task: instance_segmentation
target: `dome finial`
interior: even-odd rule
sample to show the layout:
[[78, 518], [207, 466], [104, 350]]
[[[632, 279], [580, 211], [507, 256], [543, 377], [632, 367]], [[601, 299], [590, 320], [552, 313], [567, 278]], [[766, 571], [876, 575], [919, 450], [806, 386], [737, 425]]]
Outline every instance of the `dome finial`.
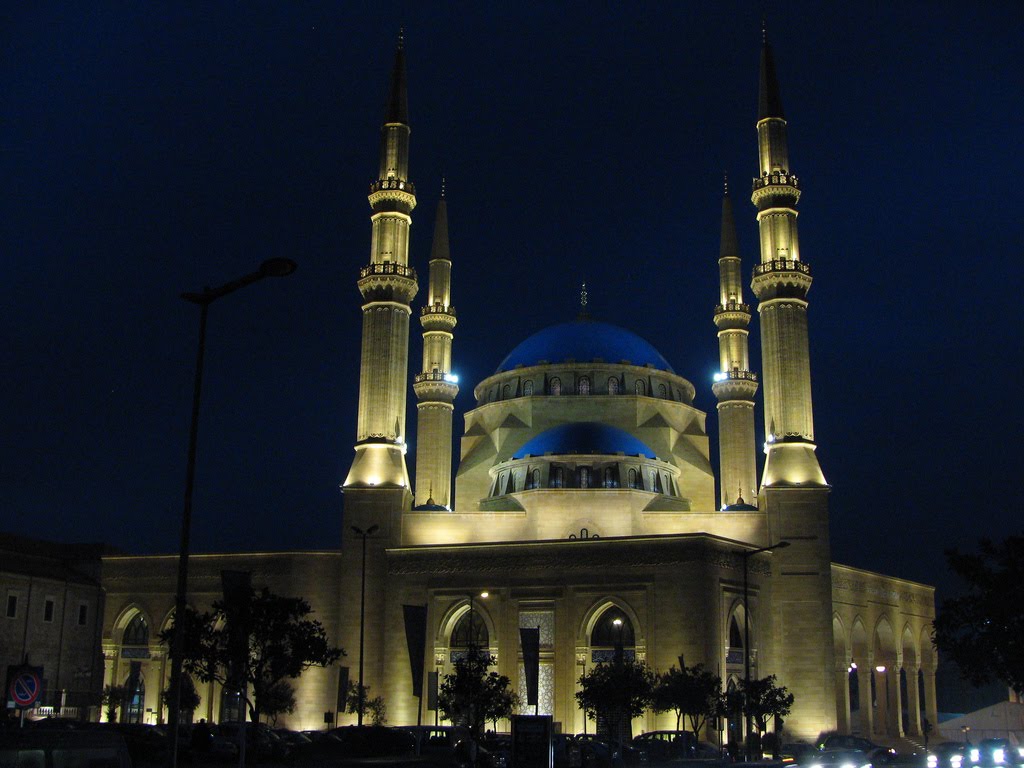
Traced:
[[584, 281], [581, 285], [580, 294], [580, 310], [577, 317], [577, 322], [587, 321], [590, 319], [590, 315], [587, 309], [588, 303], [588, 294], [586, 284]]

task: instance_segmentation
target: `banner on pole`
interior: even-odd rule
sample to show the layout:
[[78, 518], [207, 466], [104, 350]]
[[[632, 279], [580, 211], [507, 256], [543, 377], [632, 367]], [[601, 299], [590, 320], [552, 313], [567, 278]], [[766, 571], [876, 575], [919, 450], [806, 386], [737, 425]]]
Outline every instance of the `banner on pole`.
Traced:
[[540, 632], [539, 626], [534, 628], [520, 628], [520, 634], [524, 664], [527, 693], [527, 705], [538, 705], [539, 658]]
[[413, 697], [422, 698], [423, 686], [423, 677], [425, 660], [427, 605], [403, 605], [404, 621], [410, 663]]

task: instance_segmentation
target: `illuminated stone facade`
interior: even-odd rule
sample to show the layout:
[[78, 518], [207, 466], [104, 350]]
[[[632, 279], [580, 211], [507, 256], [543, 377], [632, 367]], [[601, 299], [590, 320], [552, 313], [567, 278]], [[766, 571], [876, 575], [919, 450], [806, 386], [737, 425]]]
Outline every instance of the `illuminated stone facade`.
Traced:
[[[751, 319], [729, 197], [723, 203], [720, 294], [713, 318], [719, 334], [721, 371], [713, 387], [720, 421], [719, 490], [703, 413], [694, 406], [695, 388], [645, 340], [624, 329], [586, 316], [542, 330], [515, 348], [472, 392], [476, 403], [466, 414], [454, 487], [451, 482], [454, 314], [451, 277], [458, 274], [458, 251], [449, 252], [447, 202], [438, 205], [423, 322], [423, 366], [414, 379], [418, 416], [415, 483], [406, 473], [405, 396], [409, 383], [408, 321], [418, 282], [407, 252], [415, 198], [409, 168], [404, 50], [399, 45], [382, 135], [379, 178], [371, 186], [371, 253], [358, 281], [364, 316], [355, 457], [344, 485], [343, 543], [341, 551], [197, 557], [192, 598], [203, 606], [219, 595], [218, 569], [248, 567], [256, 583], [310, 599], [335, 642], [345, 647], [352, 678], [358, 665], [363, 540], [351, 530], [377, 528], [366, 542], [365, 679], [374, 695], [384, 695], [391, 723], [431, 722], [435, 714], [413, 696], [402, 605], [427, 606], [426, 671], [447, 672], [471, 636], [488, 646], [500, 671], [522, 687], [519, 627], [541, 626], [542, 704], [566, 732], [591, 730], [573, 700], [579, 676], [614, 652], [610, 620], [617, 617], [626, 653], [664, 671], [683, 655], [687, 664], [703, 663], [733, 686], [743, 677], [746, 658], [755, 677], [773, 674], [797, 696], [786, 738], [809, 738], [832, 728], [877, 736], [918, 735], [923, 716], [935, 723], [934, 656], [927, 636], [934, 613], [933, 588], [831, 563], [827, 483], [815, 457], [807, 315], [810, 269], [801, 257], [796, 228], [799, 182], [790, 169], [786, 130], [770, 49], [764, 45], [758, 135], [760, 166], [752, 188], [762, 247], [751, 285], [760, 318], [767, 461], [758, 482], [753, 418], [760, 378], [750, 369], [748, 327]], [[165, 624], [172, 604], [170, 558], [118, 558], [105, 560], [108, 607], [105, 640], [109, 682], [124, 679], [124, 632], [133, 615], [144, 612], [153, 627]], [[337, 668], [301, 677], [298, 710], [285, 720], [299, 728], [319, 728], [336, 705]], [[674, 727], [674, 716], [647, 714], [633, 723], [634, 731]], [[165, 675], [159, 645], [151, 645], [145, 675]], [[218, 718], [217, 690], [207, 689], [200, 715]], [[709, 740], [741, 737], [735, 722]], [[750, 647], [744, 648], [744, 626], [749, 623]]]

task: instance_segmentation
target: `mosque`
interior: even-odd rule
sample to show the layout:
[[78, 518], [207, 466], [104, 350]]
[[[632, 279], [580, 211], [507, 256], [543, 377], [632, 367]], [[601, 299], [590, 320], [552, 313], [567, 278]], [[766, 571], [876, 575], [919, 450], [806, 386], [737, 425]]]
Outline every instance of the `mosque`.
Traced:
[[[762, 45], [757, 130], [759, 165], [751, 187], [761, 245], [750, 286], [759, 316], [762, 372], [750, 370], [748, 328], [751, 318], [728, 190], [721, 205], [720, 291], [712, 317], [720, 343], [720, 371], [713, 386], [720, 436], [717, 486], [704, 413], [694, 406], [695, 387], [648, 342], [626, 329], [587, 316], [585, 303], [578, 319], [543, 329], [516, 346], [474, 390], [452, 483], [453, 403], [461, 386], [451, 370], [457, 322], [445, 198], [438, 202], [423, 301], [417, 308], [423, 336], [423, 363], [412, 378], [417, 418], [414, 443], [406, 430], [410, 325], [420, 281], [409, 257], [409, 233], [417, 197], [410, 169], [405, 51], [399, 40], [381, 134], [378, 177], [370, 185], [371, 254], [357, 277], [363, 312], [357, 430], [353, 462], [343, 485], [344, 531], [341, 550], [192, 556], [189, 600], [202, 607], [219, 598], [221, 569], [250, 570], [255, 584], [308, 599], [336, 645], [344, 646], [351, 680], [359, 664], [373, 695], [384, 695], [390, 724], [434, 722], [429, 695], [414, 697], [403, 605], [426, 607], [426, 649], [421, 674], [446, 673], [472, 640], [489, 648], [499, 670], [525, 691], [519, 628], [540, 628], [540, 712], [551, 714], [564, 733], [593, 730], [574, 700], [580, 676], [624, 646], [626, 655], [661, 671], [679, 663], [702, 663], [733, 687], [745, 676], [775, 675], [796, 697], [785, 727], [787, 739], [811, 739], [826, 729], [889, 738], [920, 735], [924, 718], [937, 723], [931, 624], [934, 617], [934, 588], [831, 562], [828, 485], [815, 453], [807, 311], [812, 272], [800, 249], [796, 222], [801, 183], [790, 162], [787, 129], [770, 44]], [[133, 684], [135, 718], [161, 722], [167, 717], [158, 697], [168, 675], [167, 650], [157, 638], [173, 610], [176, 557], [122, 556], [103, 558], [106, 611], [103, 632], [106, 684]], [[319, 728], [334, 715], [342, 669], [311, 669], [296, 681], [297, 709], [282, 719], [291, 727]], [[218, 685], [202, 686], [199, 715], [217, 721], [225, 704]], [[760, 389], [765, 421], [764, 467], [758, 477], [754, 401]], [[633, 722], [633, 732], [674, 727], [674, 715], [647, 713]], [[706, 739], [741, 739], [742, 722], [716, 724]], [[405, 461], [413, 443], [418, 475], [410, 479]], [[358, 618], [365, 577], [365, 623]]]

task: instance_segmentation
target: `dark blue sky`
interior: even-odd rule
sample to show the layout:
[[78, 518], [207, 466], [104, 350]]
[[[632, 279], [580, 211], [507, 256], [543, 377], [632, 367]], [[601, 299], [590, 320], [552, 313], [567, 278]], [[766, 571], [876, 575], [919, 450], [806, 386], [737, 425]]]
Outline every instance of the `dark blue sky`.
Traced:
[[[355, 280], [370, 251], [366, 187], [376, 174], [377, 138], [397, 27], [406, 26], [412, 132], [411, 174], [419, 193], [411, 259], [424, 276], [441, 175], [447, 176], [456, 308], [455, 368], [463, 380], [455, 430], [478, 382], [527, 334], [575, 315], [579, 282], [586, 280], [594, 316], [641, 333], [694, 385], [714, 433], [715, 326], [721, 174], [731, 173], [746, 273], [756, 260], [756, 229], [747, 191], [756, 167], [755, 111], [762, 3], [724, 2], [688, 5], [412, 3], [15, 4], [0, 13], [0, 252], [6, 264], [1, 338], [5, 364], [0, 470], [4, 530], [59, 540], [102, 540], [133, 552], [171, 551], [177, 546], [198, 312], [177, 295], [241, 275], [269, 256], [290, 256], [301, 265], [293, 277], [252, 287], [212, 307], [193, 538], [198, 551], [332, 547], [340, 541], [341, 483], [353, 454], [360, 316]], [[800, 249], [816, 275], [811, 301], [812, 372], [820, 459], [833, 491], [833, 546], [836, 561], [944, 585], [943, 548], [1020, 531], [1021, 419], [1021, 224], [1024, 16], [1019, 3], [774, 3], [767, 9], [790, 134], [791, 165], [802, 181]], [[418, 326], [414, 325], [411, 374], [419, 363]]]

